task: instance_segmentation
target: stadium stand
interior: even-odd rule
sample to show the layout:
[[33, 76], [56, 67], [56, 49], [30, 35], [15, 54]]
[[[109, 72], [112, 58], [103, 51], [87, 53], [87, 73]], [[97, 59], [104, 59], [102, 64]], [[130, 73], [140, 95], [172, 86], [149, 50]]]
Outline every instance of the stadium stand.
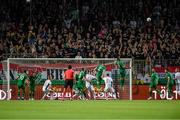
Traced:
[[[137, 59], [149, 59], [154, 60], [161, 59], [180, 59], [180, 33], [179, 29], [180, 25], [179, 10], [180, 3], [176, 0], [168, 1], [170, 0], [127, 0], [81, 0], [34, 0], [29, 3], [24, 0], [18, 0], [14, 1], [10, 0], [2, 0], [0, 6], [0, 59], [2, 60], [8, 57], [55, 57], [59, 58], [64, 57], [69, 58], [73, 58], [78, 55], [84, 58], [115, 58], [119, 56], [126, 58], [131, 57]], [[151, 17], [152, 21], [147, 23], [146, 19], [147, 17]], [[174, 65], [179, 65], [179, 62], [174, 61]], [[29, 14], [31, 9], [31, 16]]]

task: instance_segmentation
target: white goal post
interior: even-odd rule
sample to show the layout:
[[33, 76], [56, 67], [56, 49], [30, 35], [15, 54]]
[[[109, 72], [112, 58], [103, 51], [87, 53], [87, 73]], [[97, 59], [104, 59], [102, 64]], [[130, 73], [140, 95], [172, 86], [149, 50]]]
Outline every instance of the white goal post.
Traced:
[[[11, 66], [12, 64], [17, 65], [21, 67], [26, 66], [41, 67], [45, 69], [51, 69], [49, 68], [60, 69], [66, 69], [68, 64], [71, 64], [75, 70], [79, 69], [83, 69], [87, 70], [94, 69], [98, 64], [102, 64], [108, 67], [108, 72], [112, 72], [113, 75], [114, 73], [114, 79], [117, 79], [117, 74], [120, 72], [117, 72], [118, 69], [113, 66], [115, 66], [114, 63], [117, 59], [113, 58], [76, 58], [8, 58], [6, 62], [6, 66], [3, 65], [3, 69], [6, 69], [6, 74], [5, 74], [7, 82], [6, 81], [7, 91], [7, 100], [10, 100], [12, 96], [11, 93], [10, 88], [11, 90], [11, 85], [10, 83], [12, 78], [11, 77]], [[119, 60], [122, 60], [125, 64], [127, 68], [128, 74], [128, 79], [126, 85], [128, 86], [127, 89], [128, 100], [132, 100], [132, 59], [130, 58], [122, 58]], [[116, 70], [116, 72], [113, 73], [114, 70]], [[112, 66], [114, 67], [111, 67]]]

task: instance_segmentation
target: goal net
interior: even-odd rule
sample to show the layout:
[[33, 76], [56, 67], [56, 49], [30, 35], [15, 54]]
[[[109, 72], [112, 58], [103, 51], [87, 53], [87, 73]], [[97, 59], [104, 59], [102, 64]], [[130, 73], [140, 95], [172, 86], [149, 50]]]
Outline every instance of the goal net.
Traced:
[[[100, 64], [103, 64], [106, 68], [105, 72], [102, 74], [106, 74], [109, 73], [113, 80], [113, 83], [115, 87], [116, 94], [118, 97], [118, 99], [123, 99], [132, 100], [132, 59], [127, 58], [123, 58], [121, 59], [125, 65], [126, 69], [126, 75], [124, 87], [124, 90], [121, 90], [119, 85], [120, 83], [120, 79], [119, 70], [115, 64], [116, 59], [102, 58], [83, 58], [79, 59], [73, 58], [8, 58], [7, 61], [2, 62], [3, 71], [2, 76], [4, 76], [2, 79], [3, 82], [1, 82], [3, 87], [4, 91], [7, 91], [7, 95], [6, 99], [8, 100], [13, 99], [17, 99], [18, 93], [17, 82], [16, 77], [17, 79], [18, 74], [23, 73], [24, 70], [28, 71], [28, 76], [32, 76], [34, 71], [35, 72], [39, 74], [39, 78], [35, 80], [35, 98], [36, 100], [41, 99], [42, 95], [43, 97], [42, 87], [48, 75], [52, 74], [54, 77], [52, 82], [52, 86], [56, 87], [60, 91], [56, 91], [53, 96], [57, 98], [57, 99], [61, 99], [63, 94], [62, 90], [64, 85], [64, 81], [63, 76], [64, 76], [64, 72], [67, 68], [68, 65], [71, 65], [76, 74], [76, 71], [85, 70], [87, 74], [91, 74], [94, 69]], [[103, 91], [104, 85], [103, 81], [100, 86], [101, 86], [102, 90], [101, 91], [95, 90], [96, 99], [105, 99], [105, 92]], [[28, 83], [25, 87], [25, 99], [29, 99], [29, 88]], [[115, 99], [115, 95], [111, 94], [112, 93], [107, 93], [110, 99]], [[96, 89], [97, 86], [95, 80], [92, 83]], [[66, 98], [71, 93], [67, 93]], [[47, 94], [47, 98], [49, 97]]]

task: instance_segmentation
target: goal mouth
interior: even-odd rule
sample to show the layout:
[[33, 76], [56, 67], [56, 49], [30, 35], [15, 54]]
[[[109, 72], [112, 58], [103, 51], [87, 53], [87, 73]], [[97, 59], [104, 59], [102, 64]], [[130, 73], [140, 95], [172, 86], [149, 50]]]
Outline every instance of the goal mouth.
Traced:
[[[36, 71], [37, 72], [42, 74], [42, 76], [36, 84], [38, 85], [36, 87], [37, 91], [35, 97], [35, 98], [39, 100], [42, 95], [42, 91], [41, 89], [42, 85], [47, 78], [48, 74], [53, 74], [55, 80], [53, 81], [53, 85], [59, 89], [63, 89], [64, 79], [63, 81], [64, 72], [70, 64], [75, 71], [76, 74], [77, 72], [76, 71], [86, 70], [90, 75], [92, 71], [100, 64], [104, 65], [106, 68], [105, 73], [106, 73], [110, 74], [113, 79], [117, 79], [117, 76], [119, 76], [119, 72], [117, 72], [118, 69], [116, 65], [114, 64], [117, 59], [113, 58], [83, 58], [79, 59], [75, 58], [8, 58], [6, 62], [3, 63], [3, 68], [6, 73], [6, 79], [3, 80], [3, 84], [6, 89], [9, 90], [13, 87], [12, 91], [13, 93], [17, 93], [17, 89], [13, 89], [18, 87], [14, 84], [12, 84], [12, 81], [16, 78], [18, 73], [22, 73], [25, 69], [26, 70], [30, 71], [28, 75], [32, 76], [32, 73]], [[127, 80], [125, 84], [126, 89], [124, 94], [121, 99], [127, 99], [131, 100], [132, 98], [132, 85], [131, 87], [132, 81], [132, 69], [131, 71], [132, 65], [132, 59], [128, 58], [122, 58], [121, 60], [124, 62], [126, 71], [127, 71]], [[104, 91], [101, 91], [97, 90], [97, 97], [98, 95], [100, 100], [101, 99], [105, 96]], [[7, 99], [17, 99], [17, 94], [14, 95], [10, 95], [10, 92], [7, 96]], [[56, 95], [60, 97], [61, 97], [62, 93], [61, 91], [56, 91]], [[100, 85], [103, 89], [104, 83]], [[123, 93], [118, 93], [121, 94]]]

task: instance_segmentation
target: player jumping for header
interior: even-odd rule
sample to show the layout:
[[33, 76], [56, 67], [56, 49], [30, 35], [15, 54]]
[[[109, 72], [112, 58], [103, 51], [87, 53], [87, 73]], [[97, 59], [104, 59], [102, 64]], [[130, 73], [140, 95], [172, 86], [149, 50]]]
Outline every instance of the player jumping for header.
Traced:
[[115, 60], [115, 66], [116, 64], [119, 69], [120, 79], [120, 90], [121, 88], [124, 92], [124, 84], [126, 75], [126, 71], [124, 63], [123, 63], [118, 57], [116, 62]]
[[106, 67], [104, 65], [100, 64], [95, 68], [96, 73], [97, 83], [98, 88], [100, 88], [100, 85], [103, 80], [102, 77], [103, 77], [103, 73], [106, 69]]

